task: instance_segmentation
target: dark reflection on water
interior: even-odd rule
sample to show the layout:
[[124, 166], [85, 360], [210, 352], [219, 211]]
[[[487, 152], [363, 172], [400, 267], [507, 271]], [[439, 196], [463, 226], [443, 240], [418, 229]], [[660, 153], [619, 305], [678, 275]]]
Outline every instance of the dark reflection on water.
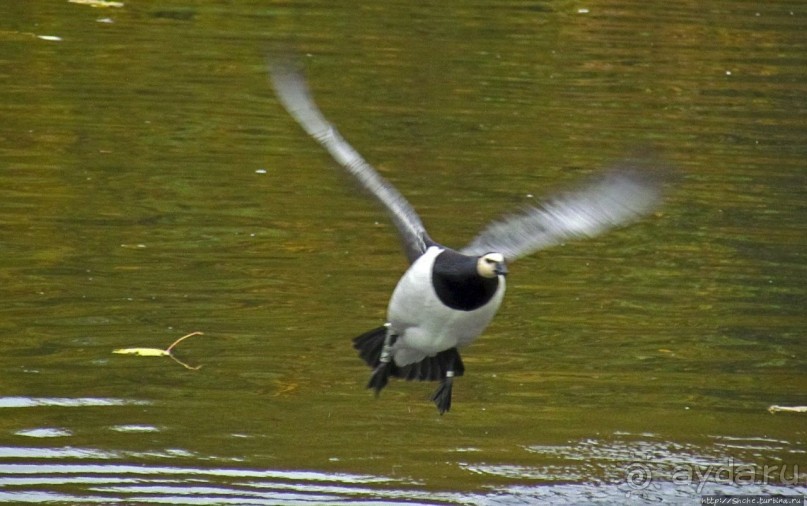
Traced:
[[[580, 4], [549, 2], [534, 5], [278, 4], [251, 2], [154, 7], [136, 2], [100, 10], [69, 2], [0, 2], [0, 103], [5, 104], [0, 137], [0, 489], [2, 502], [288, 503], [457, 503], [461, 504], [695, 502], [702, 493], [807, 493], [807, 427], [802, 414], [767, 412], [770, 405], [807, 406], [804, 328], [807, 290], [805, 178], [807, 69], [804, 2], [652, 3], [624, 0]], [[349, 338], [378, 324], [404, 261], [389, 223], [332, 170], [332, 164], [275, 103], [266, 79], [265, 52], [278, 44], [300, 52], [321, 106], [363, 154], [410, 197], [437, 240], [460, 247], [490, 218], [573, 183], [637, 146], [658, 145], [682, 174], [664, 209], [643, 223], [596, 240], [565, 245], [513, 264], [507, 299], [489, 331], [464, 354], [468, 374], [457, 383], [452, 413], [440, 418], [427, 398], [434, 385], [393, 383], [378, 400], [363, 388], [368, 372], [354, 355]], [[205, 332], [175, 349], [178, 358], [203, 368], [190, 372], [167, 358], [113, 355], [118, 347], [162, 348], [195, 329]]]

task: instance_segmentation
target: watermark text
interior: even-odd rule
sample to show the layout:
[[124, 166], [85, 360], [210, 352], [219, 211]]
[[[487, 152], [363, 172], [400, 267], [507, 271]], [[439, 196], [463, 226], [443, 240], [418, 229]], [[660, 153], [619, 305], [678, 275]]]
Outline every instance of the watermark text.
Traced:
[[[807, 475], [800, 470], [798, 464], [767, 464], [763, 465], [736, 463], [732, 457], [723, 462], [708, 464], [686, 463], [688, 464], [655, 463], [650, 460], [637, 461], [627, 464], [624, 469], [626, 486], [634, 490], [643, 490], [650, 486], [655, 480], [694, 487], [699, 494], [707, 483], [738, 486], [759, 485], [807, 486]], [[735, 503], [714, 503], [717, 504], [746, 504], [739, 502]]]

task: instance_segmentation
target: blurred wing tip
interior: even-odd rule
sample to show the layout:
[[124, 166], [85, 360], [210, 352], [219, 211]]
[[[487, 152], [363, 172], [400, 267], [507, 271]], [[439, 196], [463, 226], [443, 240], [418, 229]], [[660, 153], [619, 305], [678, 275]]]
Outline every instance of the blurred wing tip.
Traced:
[[538, 206], [526, 206], [519, 211], [492, 223], [471, 242], [463, 251], [469, 254], [482, 254], [489, 251], [499, 251], [510, 261], [575, 238], [590, 238], [637, 221], [655, 211], [662, 201], [663, 183], [665, 179], [663, 171], [645, 170], [648, 166], [637, 162], [621, 163], [579, 190], [561, 195]]

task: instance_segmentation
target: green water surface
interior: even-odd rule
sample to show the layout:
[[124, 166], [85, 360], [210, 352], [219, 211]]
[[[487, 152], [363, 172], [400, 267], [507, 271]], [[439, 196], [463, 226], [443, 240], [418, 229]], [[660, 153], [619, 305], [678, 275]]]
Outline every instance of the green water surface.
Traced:
[[[94, 6], [58, 0], [0, 2], [0, 502], [225, 504], [416, 503], [471, 504], [677, 502], [697, 504], [702, 493], [807, 493], [807, 414], [769, 413], [770, 406], [806, 406], [807, 204], [807, 8], [798, 1], [651, 2], [628, 0], [509, 2], [131, 2]], [[427, 398], [435, 384], [393, 382], [377, 400], [364, 388], [369, 372], [351, 348], [350, 338], [382, 323], [389, 294], [407, 265], [390, 224], [283, 111], [267, 83], [266, 55], [280, 50], [299, 54], [319, 104], [351, 143], [409, 198], [438, 242], [460, 247], [491, 219], [574, 184], [634, 149], [654, 145], [680, 174], [660, 212], [636, 225], [593, 240], [558, 246], [512, 265], [504, 307], [483, 337], [463, 353], [467, 374], [456, 382], [453, 410], [441, 418]], [[119, 347], [163, 347], [191, 331], [204, 331], [176, 347], [176, 357], [202, 369], [189, 371], [167, 358], [112, 354]]]

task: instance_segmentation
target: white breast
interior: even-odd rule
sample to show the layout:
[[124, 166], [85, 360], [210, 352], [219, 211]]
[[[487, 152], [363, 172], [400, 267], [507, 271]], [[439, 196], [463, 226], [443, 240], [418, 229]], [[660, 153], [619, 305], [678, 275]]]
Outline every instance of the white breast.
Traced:
[[500, 306], [505, 290], [505, 281], [503, 276], [499, 276], [499, 287], [490, 301], [483, 306], [472, 311], [464, 311], [448, 308], [439, 299], [432, 285], [432, 269], [435, 259], [444, 249], [433, 246], [415, 261], [401, 279], [393, 292], [388, 309], [388, 320], [393, 330], [398, 336], [395, 346], [394, 358], [397, 365], [401, 366], [420, 361], [427, 356], [432, 356], [444, 350], [469, 344], [481, 334], [490, 322]]

